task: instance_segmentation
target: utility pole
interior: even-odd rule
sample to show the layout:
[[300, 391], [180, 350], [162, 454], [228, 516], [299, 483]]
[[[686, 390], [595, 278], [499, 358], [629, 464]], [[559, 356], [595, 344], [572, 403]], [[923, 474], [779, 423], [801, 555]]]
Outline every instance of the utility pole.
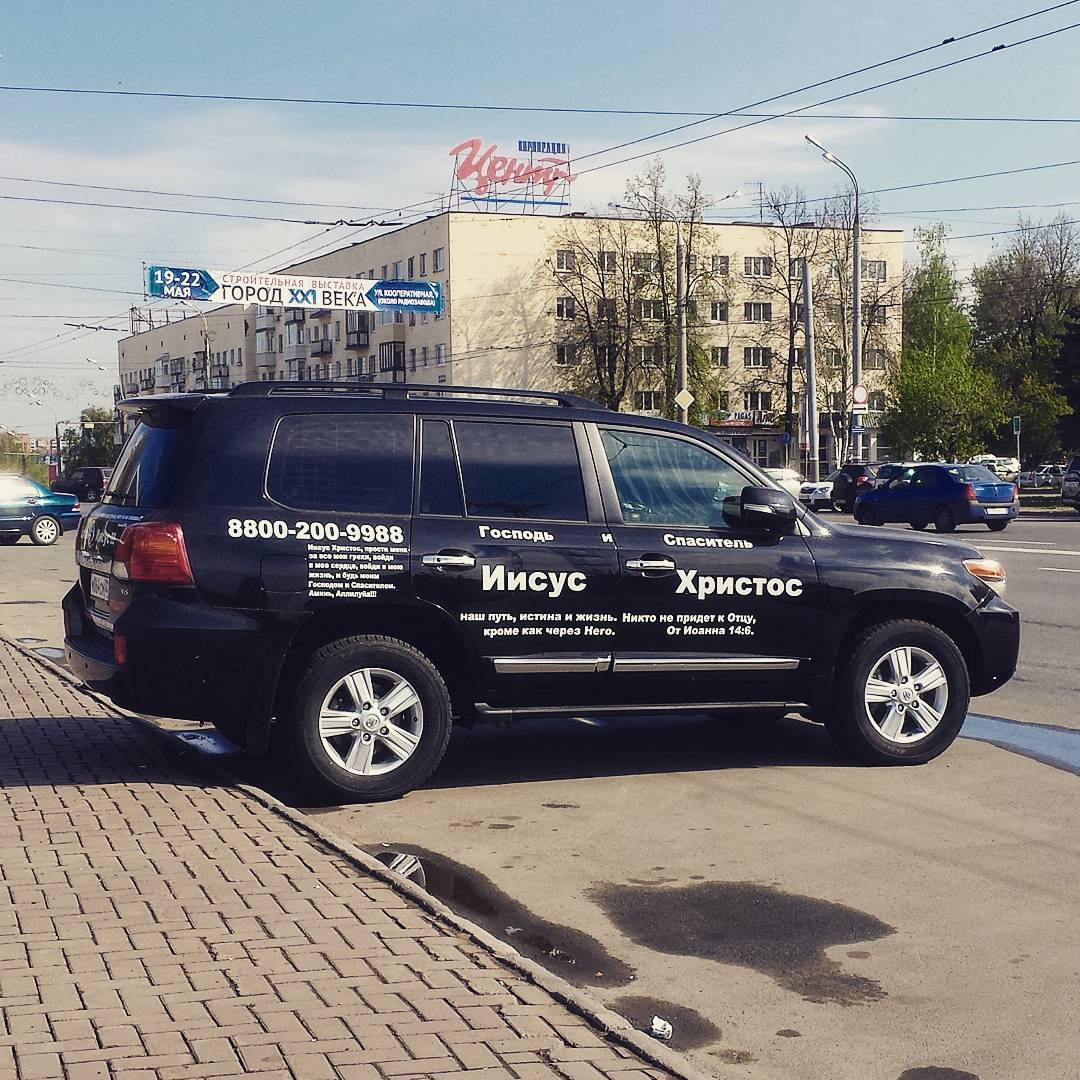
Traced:
[[[676, 329], [677, 343], [676, 366], [676, 395], [681, 394], [687, 387], [687, 374], [686, 341], [684, 279], [685, 273], [683, 248], [680, 223], [676, 218]], [[685, 425], [688, 421], [688, 409], [677, 403], [677, 420]]]
[[810, 480], [816, 482], [819, 478], [819, 429], [817, 403], [816, 368], [813, 327], [813, 309], [811, 277], [809, 259], [803, 259], [802, 271], [803, 313], [804, 335], [804, 353], [806, 369], [806, 411], [808, 428], [810, 460], [809, 464]]

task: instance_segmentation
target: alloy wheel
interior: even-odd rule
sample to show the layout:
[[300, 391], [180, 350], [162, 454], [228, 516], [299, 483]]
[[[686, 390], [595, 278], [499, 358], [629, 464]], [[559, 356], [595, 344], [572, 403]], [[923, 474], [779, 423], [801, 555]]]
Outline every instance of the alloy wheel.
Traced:
[[409, 681], [400, 675], [383, 668], [362, 668], [341, 678], [324, 698], [319, 714], [319, 733], [324, 749], [332, 761], [347, 772], [361, 776], [383, 775], [400, 767], [417, 749], [423, 730], [423, 710], [418, 693]]
[[872, 666], [864, 688], [864, 700], [867, 717], [880, 736], [894, 744], [910, 744], [923, 740], [937, 728], [947, 708], [949, 695], [948, 679], [942, 666], [932, 654], [922, 648], [902, 646], [888, 651]]

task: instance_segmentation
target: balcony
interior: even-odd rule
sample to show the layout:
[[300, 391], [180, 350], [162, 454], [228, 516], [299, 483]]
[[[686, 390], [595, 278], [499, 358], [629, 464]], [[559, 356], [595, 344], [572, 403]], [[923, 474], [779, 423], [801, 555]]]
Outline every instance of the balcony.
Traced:
[[332, 314], [332, 309], [323, 308], [310, 311], [309, 317], [313, 319], [329, 318]]
[[229, 376], [229, 367], [227, 363], [214, 363], [211, 368], [211, 378], [215, 385], [218, 381], [223, 379], [227, 381]]
[[165, 390], [169, 389], [171, 376], [168, 369], [155, 371], [153, 387], [160, 390]]
[[310, 350], [311, 357], [324, 356], [330, 356], [333, 350], [333, 340], [326, 338], [311, 343]]
[[302, 361], [306, 359], [307, 355], [307, 346], [303, 341], [291, 344], [285, 344], [284, 349], [284, 357], [286, 362], [295, 361]]
[[301, 308], [291, 308], [285, 311], [284, 320], [285, 324], [298, 323], [303, 323], [305, 320], [305, 309]]
[[366, 348], [369, 346], [370, 334], [366, 329], [349, 329], [346, 334], [346, 349], [355, 349]]
[[277, 363], [277, 354], [273, 351], [267, 352], [257, 352], [255, 358], [255, 363], [256, 367], [262, 369], [275, 367]]
[[147, 376], [140, 379], [138, 384], [140, 390], [149, 390], [154, 389], [155, 383], [155, 378]]
[[211, 380], [211, 389], [220, 390], [225, 390], [229, 388], [229, 381], [227, 377], [216, 377]]
[[277, 322], [276, 309], [272, 308], [262, 308], [260, 307], [257, 312], [255, 322], [256, 330], [272, 330], [276, 328]]

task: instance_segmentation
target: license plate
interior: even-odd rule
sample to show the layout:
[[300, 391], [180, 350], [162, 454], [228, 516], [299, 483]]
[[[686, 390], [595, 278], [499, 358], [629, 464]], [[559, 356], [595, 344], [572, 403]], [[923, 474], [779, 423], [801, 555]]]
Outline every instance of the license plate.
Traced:
[[90, 577], [89, 589], [91, 598], [108, 603], [110, 591], [110, 578], [104, 574], [92, 573]]
[[1008, 513], [1008, 508], [1004, 507], [988, 507], [985, 512], [989, 515], [1004, 515]]

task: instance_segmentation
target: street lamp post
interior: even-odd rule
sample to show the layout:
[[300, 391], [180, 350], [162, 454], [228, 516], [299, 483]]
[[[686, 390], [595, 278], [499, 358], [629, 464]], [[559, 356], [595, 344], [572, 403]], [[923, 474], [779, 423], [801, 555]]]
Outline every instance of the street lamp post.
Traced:
[[[660, 214], [662, 220], [665, 212], [670, 214], [669, 220], [675, 225], [676, 235], [676, 395], [677, 399], [688, 386], [686, 319], [689, 285], [688, 267], [684, 263], [684, 252], [680, 219], [660, 203], [638, 193], [637, 198], [652, 205]], [[686, 425], [689, 415], [689, 409], [676, 400], [677, 421]], [[741, 190], [736, 190], [706, 204], [712, 206], [729, 199], [741, 196]], [[633, 211], [642, 209], [611, 202], [608, 207]]]
[[[852, 183], [854, 195], [854, 208], [852, 230], [853, 275], [852, 286], [852, 390], [861, 383], [861, 307], [860, 194], [857, 178], [850, 167], [810, 136], [805, 135], [806, 141], [822, 152], [824, 159], [840, 168]], [[850, 452], [853, 460], [861, 460], [860, 438], [856, 415], [853, 410], [850, 415]]]

